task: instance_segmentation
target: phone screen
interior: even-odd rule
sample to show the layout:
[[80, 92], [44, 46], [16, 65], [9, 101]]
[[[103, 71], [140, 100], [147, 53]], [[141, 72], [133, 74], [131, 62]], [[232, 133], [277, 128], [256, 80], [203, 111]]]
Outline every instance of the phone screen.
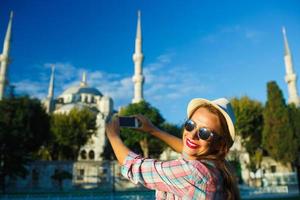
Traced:
[[138, 126], [137, 119], [134, 117], [119, 117], [119, 125], [122, 127], [136, 127]]

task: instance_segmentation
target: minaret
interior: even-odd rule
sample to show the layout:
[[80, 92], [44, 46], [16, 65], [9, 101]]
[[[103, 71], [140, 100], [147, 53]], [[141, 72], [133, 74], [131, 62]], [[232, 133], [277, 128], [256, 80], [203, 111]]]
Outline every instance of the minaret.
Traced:
[[82, 77], [82, 79], [80, 83], [80, 86], [83, 87], [87, 86], [86, 73], [87, 72], [83, 72]]
[[284, 55], [284, 60], [285, 64], [286, 72], [285, 80], [288, 85], [288, 95], [289, 93], [288, 103], [294, 103], [298, 108], [300, 105], [300, 100], [297, 91], [297, 85], [296, 87], [297, 77], [295, 73], [294, 74], [293, 65], [291, 51], [290, 51], [286, 34], [286, 31], [284, 27], [282, 29], [284, 40], [284, 46], [285, 50]]
[[132, 78], [132, 79], [134, 83], [134, 98], [132, 99], [132, 103], [137, 103], [143, 100], [143, 89], [144, 77], [142, 73], [142, 64], [143, 60], [142, 47], [142, 43], [141, 24], [141, 13], [142, 12], [138, 11], [138, 17], [137, 28], [135, 44], [135, 51], [133, 55], [134, 67], [134, 71], [135, 69], [134, 75]]
[[51, 75], [49, 84], [48, 95], [46, 99], [46, 111], [47, 113], [51, 113], [54, 109], [54, 102], [53, 97], [54, 99], [54, 78], [55, 66], [53, 65], [51, 65]]
[[6, 75], [9, 61], [9, 54], [11, 37], [11, 33], [13, 16], [13, 12], [11, 10], [9, 21], [5, 38], [3, 48], [2, 54], [0, 56], [1, 65], [0, 66], [0, 100], [2, 100], [4, 96], [5, 88], [8, 82], [6, 79]]

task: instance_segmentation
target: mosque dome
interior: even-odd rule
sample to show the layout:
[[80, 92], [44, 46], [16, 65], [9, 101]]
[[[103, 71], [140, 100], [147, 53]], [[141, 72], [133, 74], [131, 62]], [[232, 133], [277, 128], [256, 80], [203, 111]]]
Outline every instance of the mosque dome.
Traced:
[[[77, 103], [82, 102], [86, 104], [97, 104], [103, 96], [101, 92], [96, 88], [88, 86], [86, 80], [86, 75], [84, 72], [83, 75], [82, 80], [79, 85], [72, 86], [66, 89], [57, 99], [57, 103], [61, 105], [66, 104]], [[67, 110], [70, 108], [66, 108]]]
[[81, 80], [80, 85], [76, 86], [71, 86], [71, 87], [66, 89], [60, 96], [60, 97], [69, 96], [80, 96], [82, 94], [87, 95], [98, 96], [102, 97], [103, 96], [101, 92], [97, 89], [93, 87], [89, 87], [87, 84], [86, 78], [86, 74], [84, 71], [82, 78], [82, 82]]
[[71, 95], [72, 95], [89, 94], [97, 96], [103, 96], [101, 92], [97, 89], [92, 87], [84, 86], [73, 86], [71, 87], [66, 89], [60, 96]]

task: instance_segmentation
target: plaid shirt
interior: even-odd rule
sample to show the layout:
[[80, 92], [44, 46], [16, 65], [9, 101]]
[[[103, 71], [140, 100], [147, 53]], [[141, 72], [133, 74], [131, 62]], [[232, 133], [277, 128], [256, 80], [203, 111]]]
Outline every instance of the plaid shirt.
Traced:
[[125, 163], [122, 167], [121, 170], [122, 175], [127, 178], [135, 184], [139, 183], [143, 184], [147, 188], [156, 190], [156, 199], [183, 199], [187, 200], [196, 199], [226, 199], [221, 188], [222, 178], [219, 171], [212, 162], [207, 161], [187, 160], [181, 156], [179, 159], [170, 161], [158, 161], [154, 159], [146, 159], [132, 152], [130, 152], [126, 159]]

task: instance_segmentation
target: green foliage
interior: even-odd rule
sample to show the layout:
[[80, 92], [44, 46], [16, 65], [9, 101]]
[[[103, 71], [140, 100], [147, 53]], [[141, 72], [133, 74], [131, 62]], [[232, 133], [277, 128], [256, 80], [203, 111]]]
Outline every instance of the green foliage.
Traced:
[[249, 167], [252, 172], [256, 172], [257, 170], [261, 168], [261, 164], [263, 157], [263, 149], [259, 148], [255, 151], [254, 155], [250, 155], [250, 162], [248, 167]]
[[[153, 137], [148, 133], [143, 133], [139, 131], [127, 128], [121, 128], [121, 137], [123, 138], [124, 142], [129, 148], [138, 153], [142, 153], [142, 151], [145, 157], [149, 156], [146, 154], [150, 153], [152, 156], [156, 156], [160, 154], [163, 150], [163, 143], [157, 139]], [[148, 103], [144, 101], [143, 100], [142, 102], [131, 104], [126, 107], [123, 107], [120, 111], [119, 115], [122, 116], [128, 116], [137, 114], [141, 114], [149, 118], [149, 119], [155, 126], [160, 127], [165, 120], [164, 119], [161, 115], [158, 109], [157, 109], [153, 107]]]
[[263, 137], [263, 147], [265, 148], [272, 158], [283, 163], [295, 161], [296, 151], [296, 141], [294, 138], [292, 124], [291, 126], [289, 113], [283, 97], [282, 92], [276, 83], [277, 82], [272, 81], [267, 84], [267, 100], [263, 114], [264, 118]]
[[253, 100], [246, 96], [243, 97], [239, 99], [235, 98], [231, 100], [236, 118], [236, 122], [235, 126], [237, 134], [238, 134], [242, 137], [243, 141], [243, 146], [244, 144], [246, 149], [250, 154], [254, 154], [257, 148], [261, 146], [261, 138], [263, 123], [263, 107], [261, 103], [257, 101]]
[[38, 99], [31, 99], [28, 97], [19, 97], [17, 98], [5, 99], [0, 102], [0, 160], [0, 168], [1, 180], [6, 176], [15, 177], [19, 176], [24, 177], [28, 171], [24, 167], [26, 163], [32, 159], [34, 155], [42, 145], [45, 145], [50, 136], [49, 133], [49, 118]]
[[288, 104], [288, 109], [290, 118], [290, 122], [293, 130], [294, 136], [295, 137], [297, 146], [296, 147], [297, 151], [300, 152], [300, 107], [297, 108], [294, 104], [290, 104], [289, 106]]
[[230, 160], [232, 161], [228, 161], [231, 168], [235, 175], [238, 180], [238, 184], [239, 182], [241, 185], [242, 181], [242, 171], [240, 162], [237, 160]]
[[161, 129], [168, 133], [169, 133], [177, 137], [182, 138], [182, 127], [179, 127], [178, 125], [166, 122], [165, 122], [161, 125]]
[[256, 171], [256, 170], [260, 163], [260, 160], [256, 159], [255, 155], [257, 150], [261, 147], [262, 130], [263, 124], [263, 108], [262, 104], [258, 101], [252, 100], [249, 97], [245, 96], [239, 99], [235, 98], [231, 100], [231, 101], [236, 118], [236, 122], [235, 126], [237, 134], [241, 136], [242, 140], [242, 144], [250, 155], [250, 167], [252, 171]]
[[72, 179], [72, 174], [67, 171], [61, 170], [55, 170], [54, 174], [50, 177], [53, 179], [59, 181], [63, 181], [65, 179]]
[[88, 139], [95, 133], [96, 129], [96, 115], [86, 108], [81, 110], [75, 108], [70, 111], [70, 114], [53, 114], [51, 118], [51, 126], [52, 140], [48, 147], [51, 156], [53, 160], [59, 159], [60, 160], [76, 160], [81, 146], [87, 143]]

